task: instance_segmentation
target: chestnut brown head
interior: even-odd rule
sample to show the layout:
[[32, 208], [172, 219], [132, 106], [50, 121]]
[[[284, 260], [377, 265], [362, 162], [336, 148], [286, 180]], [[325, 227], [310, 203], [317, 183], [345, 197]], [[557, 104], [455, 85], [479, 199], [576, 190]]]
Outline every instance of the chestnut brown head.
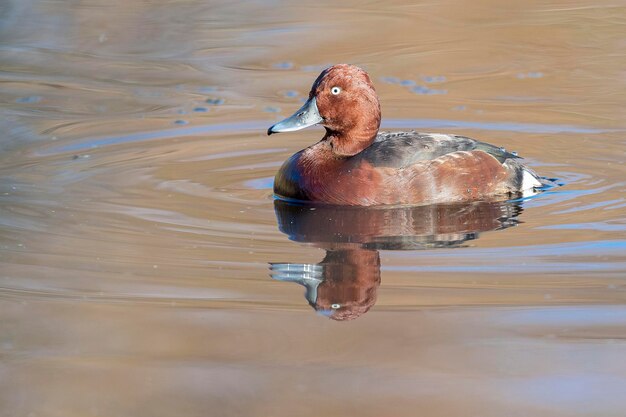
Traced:
[[323, 71], [315, 81], [309, 94], [309, 99], [295, 114], [269, 128], [268, 134], [299, 130], [315, 124], [321, 124], [328, 130], [324, 139], [329, 140], [334, 152], [340, 155], [350, 156], [359, 152], [369, 145], [375, 138], [379, 128], [381, 115], [379, 102], [375, 91], [367, 72], [355, 66], [346, 64], [337, 64]]

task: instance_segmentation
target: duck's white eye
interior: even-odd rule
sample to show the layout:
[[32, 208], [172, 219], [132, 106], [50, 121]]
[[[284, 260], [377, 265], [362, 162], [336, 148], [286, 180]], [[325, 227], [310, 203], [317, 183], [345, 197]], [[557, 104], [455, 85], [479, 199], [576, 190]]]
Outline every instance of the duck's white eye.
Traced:
[[341, 88], [337, 86], [331, 88], [331, 92], [333, 95], [337, 95], [341, 92]]
[[337, 303], [331, 305], [332, 310], [333, 309], [337, 309], [341, 308], [341, 305], [339, 304], [335, 304]]

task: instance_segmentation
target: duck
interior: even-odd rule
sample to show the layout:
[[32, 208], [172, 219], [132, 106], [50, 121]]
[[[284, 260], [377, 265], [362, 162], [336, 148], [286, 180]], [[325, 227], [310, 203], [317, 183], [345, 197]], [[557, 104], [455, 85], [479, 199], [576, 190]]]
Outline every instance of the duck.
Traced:
[[410, 131], [398, 132], [379, 132], [381, 120], [381, 108], [377, 93], [367, 72], [359, 67], [351, 64], [337, 64], [323, 70], [314, 82], [306, 101], [293, 115], [271, 126], [266, 134], [297, 131], [318, 124], [325, 128], [325, 134], [320, 141], [294, 154], [282, 164], [274, 178], [274, 194], [278, 199], [350, 206], [417, 205], [510, 199], [516, 196], [530, 194], [545, 185], [541, 177], [521, 162], [519, 156], [500, 147], [460, 135]]

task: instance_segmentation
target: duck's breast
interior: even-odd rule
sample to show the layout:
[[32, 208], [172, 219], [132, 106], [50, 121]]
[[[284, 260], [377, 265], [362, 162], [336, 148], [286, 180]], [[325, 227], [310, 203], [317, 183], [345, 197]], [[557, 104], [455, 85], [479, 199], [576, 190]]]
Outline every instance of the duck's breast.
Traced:
[[303, 151], [300, 151], [292, 156], [284, 162], [276, 174], [274, 181], [274, 193], [278, 196], [289, 199], [302, 200], [306, 200], [308, 199], [302, 188], [301, 183], [303, 174], [300, 167], [300, 159]]

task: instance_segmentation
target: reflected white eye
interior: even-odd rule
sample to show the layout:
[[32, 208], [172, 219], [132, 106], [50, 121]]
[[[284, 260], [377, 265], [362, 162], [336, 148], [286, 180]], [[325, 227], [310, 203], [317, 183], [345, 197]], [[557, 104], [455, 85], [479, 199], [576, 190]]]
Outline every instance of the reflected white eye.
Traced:
[[341, 88], [337, 86], [331, 88], [331, 92], [333, 95], [337, 95], [341, 92]]

